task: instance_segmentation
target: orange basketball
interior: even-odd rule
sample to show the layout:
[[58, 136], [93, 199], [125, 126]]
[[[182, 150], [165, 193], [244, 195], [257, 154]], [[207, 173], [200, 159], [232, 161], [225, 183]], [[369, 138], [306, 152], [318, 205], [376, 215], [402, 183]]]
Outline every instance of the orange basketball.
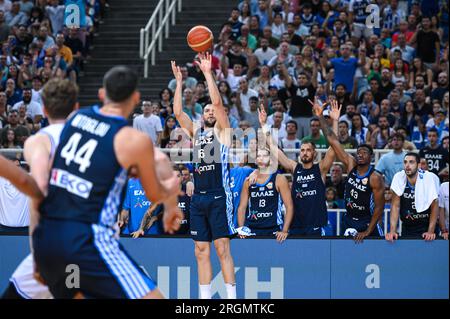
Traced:
[[199, 52], [204, 52], [211, 48], [213, 41], [213, 35], [210, 29], [205, 26], [199, 25], [194, 27], [188, 32], [187, 39], [188, 44], [194, 51]]

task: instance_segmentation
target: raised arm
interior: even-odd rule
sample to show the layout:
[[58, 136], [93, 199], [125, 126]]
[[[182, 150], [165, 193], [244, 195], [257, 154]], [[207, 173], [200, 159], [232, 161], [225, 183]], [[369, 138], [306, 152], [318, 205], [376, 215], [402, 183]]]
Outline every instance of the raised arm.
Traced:
[[277, 153], [279, 162], [286, 170], [290, 172], [294, 172], [297, 162], [290, 159], [279, 149], [277, 143], [273, 140], [271, 135], [270, 137], [270, 128], [267, 122], [267, 114], [263, 105], [260, 105], [260, 108], [258, 109], [259, 121], [262, 129], [264, 133], [267, 137], [267, 143], [269, 147], [271, 153], [273, 154]]
[[191, 138], [193, 135], [193, 123], [187, 114], [183, 111], [182, 106], [182, 76], [181, 72], [180, 67], [176, 65], [175, 61], [171, 61], [172, 71], [175, 77], [176, 81], [176, 87], [174, 95], [173, 104], [173, 108], [174, 114], [181, 127], [186, 130]]
[[216, 118], [216, 122], [220, 130], [230, 128], [229, 119], [224, 109], [220, 93], [217, 86], [216, 82], [212, 73], [211, 66], [212, 57], [207, 51], [206, 55], [199, 54], [200, 62], [196, 61], [195, 62], [199, 67], [203, 73], [207, 82], [207, 84], [212, 104], [214, 108], [214, 114]]
[[[332, 147], [329, 147], [323, 159], [319, 164], [323, 181], [325, 182], [326, 176], [335, 160], [335, 153]], [[337, 102], [336, 103], [331, 103], [330, 116], [332, 118], [333, 122], [333, 130], [334, 134], [338, 135], [338, 123], [342, 106], [342, 104], [339, 108]]]
[[[314, 104], [311, 100], [310, 102], [313, 106], [313, 112], [319, 119], [321, 126], [323, 132], [328, 142], [333, 149], [338, 159], [343, 162], [343, 163], [347, 168], [347, 172], [349, 172], [356, 166], [356, 162], [354, 158], [346, 152], [340, 143], [336, 135], [326, 122], [323, 116], [323, 107], [318, 104], [316, 99]], [[333, 100], [335, 101], [331, 101], [331, 103], [336, 105], [333, 107], [337, 107], [337, 101]]]
[[385, 235], [385, 239], [388, 241], [393, 242], [393, 241], [398, 239], [397, 226], [399, 217], [400, 203], [400, 198], [393, 190], [392, 192], [392, 196], [390, 214], [390, 228], [389, 232]]

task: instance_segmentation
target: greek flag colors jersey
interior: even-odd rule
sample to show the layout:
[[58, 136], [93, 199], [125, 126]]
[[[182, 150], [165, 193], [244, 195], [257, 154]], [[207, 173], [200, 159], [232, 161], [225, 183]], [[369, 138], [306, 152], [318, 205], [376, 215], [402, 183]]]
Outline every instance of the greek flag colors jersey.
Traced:
[[346, 211], [349, 216], [353, 218], [370, 218], [373, 213], [374, 207], [375, 206], [372, 189], [370, 185], [370, 177], [375, 170], [371, 164], [367, 173], [360, 177], [357, 172], [357, 166], [349, 173], [345, 186], [344, 198], [345, 200]]
[[400, 198], [400, 217], [402, 221], [402, 235], [405, 236], [415, 235], [416, 236], [421, 236], [423, 232], [427, 232], [429, 224], [429, 221], [431, 210], [430, 208], [422, 212], [418, 213], [415, 206], [415, 187], [413, 186], [407, 180], [407, 183], [404, 192]]
[[61, 134], [60, 142], [54, 160], [50, 176], [48, 196], [40, 206], [41, 215], [45, 218], [72, 220], [111, 227], [116, 221], [116, 217], [119, 207], [122, 202], [122, 190], [126, 182], [127, 172], [119, 164], [115, 155], [113, 142], [115, 134], [128, 124], [124, 117], [108, 116], [101, 114], [98, 107], [94, 106], [77, 112], [66, 124]]
[[229, 165], [228, 161], [229, 155], [229, 147], [221, 144], [213, 129], [205, 130], [203, 128], [198, 130], [195, 135], [193, 148], [194, 180], [195, 190], [199, 192], [212, 192], [222, 190], [229, 191]]
[[270, 229], [279, 227], [280, 229], [283, 224], [282, 204], [283, 205], [281, 197], [276, 187], [276, 181], [277, 173], [270, 175], [264, 184], [260, 184], [256, 183], [249, 186], [249, 208], [248, 213], [246, 216], [245, 226], [249, 227], [253, 231], [257, 229]]
[[229, 149], [226, 145], [221, 144], [213, 129], [198, 129], [194, 136], [193, 158], [194, 168], [194, 179], [195, 191], [191, 200], [190, 213], [190, 233], [194, 241], [213, 241], [220, 238], [233, 236], [236, 232], [233, 222], [233, 195], [230, 188]]
[[370, 4], [370, 0], [351, 0], [349, 6], [349, 12], [353, 12], [354, 18], [354, 22], [356, 23], [365, 24], [367, 18], [369, 14], [366, 10], [367, 6]]
[[233, 216], [233, 222], [236, 228], [238, 225], [238, 220], [237, 222], [238, 214], [238, 208], [240, 201], [240, 197], [242, 188], [246, 178], [255, 170], [249, 167], [233, 167], [230, 171], [230, 187], [233, 194], [233, 205], [234, 209]]
[[322, 227], [327, 226], [328, 216], [325, 198], [325, 185], [322, 178], [319, 164], [315, 164], [309, 169], [305, 169], [302, 164], [297, 164], [293, 176], [291, 195], [293, 200], [294, 208], [294, 217], [290, 228], [317, 227]]

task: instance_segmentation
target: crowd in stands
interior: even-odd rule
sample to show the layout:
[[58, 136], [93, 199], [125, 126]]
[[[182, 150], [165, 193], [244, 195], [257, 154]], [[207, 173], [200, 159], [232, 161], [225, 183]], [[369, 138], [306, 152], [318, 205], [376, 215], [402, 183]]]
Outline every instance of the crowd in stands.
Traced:
[[[84, 0], [85, 6], [85, 25], [79, 27], [65, 26], [65, 0], [0, 0], [0, 149], [1, 154], [12, 159], [18, 159], [18, 165], [24, 165], [22, 152], [1, 152], [5, 149], [21, 149], [29, 136], [48, 124], [44, 114], [40, 91], [44, 84], [51, 78], [67, 78], [77, 83], [85, 59], [89, 56], [90, 48], [96, 29], [103, 14], [106, 3], [105, 0]], [[20, 198], [10, 183], [1, 181], [1, 189], [2, 211], [9, 208], [8, 203], [24, 203], [24, 198]], [[27, 226], [27, 218], [21, 218], [21, 213], [19, 217], [0, 224], [7, 224], [11, 226]], [[16, 211], [27, 211], [20, 207], [16, 207]]]
[[86, 25], [79, 28], [65, 26], [65, 1], [53, 0], [20, 0], [16, 1], [0, 0], [0, 144], [0, 148], [21, 148], [26, 138], [47, 124], [43, 111], [40, 91], [43, 85], [51, 78], [68, 78], [73, 81], [77, 81], [79, 75], [83, 70], [83, 62], [89, 54], [90, 45], [93, 39], [95, 27], [99, 23], [102, 0], [85, 0]]
[[[328, 149], [328, 144], [321, 132], [319, 122], [313, 115], [310, 101], [317, 97], [322, 103], [335, 98], [342, 107], [338, 133], [339, 140], [345, 149], [353, 149], [362, 144], [370, 144], [375, 150], [384, 149], [390, 150], [376, 163], [376, 167], [385, 177], [387, 203], [389, 198], [389, 188], [393, 175], [402, 169], [404, 153], [409, 150], [418, 151], [422, 159], [421, 168], [437, 174], [442, 182], [448, 181], [449, 120], [448, 0], [431, 1], [421, 0], [245, 0], [230, 12], [230, 16], [223, 24], [212, 49], [212, 63], [224, 105], [229, 115], [231, 127], [246, 130], [259, 128], [258, 107], [263, 103], [269, 116], [268, 123], [278, 131], [279, 146], [283, 149], [299, 149], [302, 142], [313, 141], [318, 149]], [[72, 36], [73, 29], [65, 37], [47, 25], [47, 31], [41, 31], [43, 22], [53, 20], [44, 18], [47, 12], [43, 9], [38, 39], [29, 45], [30, 62], [25, 62], [27, 55], [4, 54], [11, 36], [20, 44], [20, 27], [31, 40], [34, 25], [33, 14], [28, 20], [30, 24], [12, 29], [4, 39], [0, 13], [0, 36], [3, 43], [0, 63], [9, 63], [3, 74], [4, 93], [0, 91], [0, 120], [6, 124], [11, 120], [15, 129], [13, 138], [10, 129], [4, 132], [7, 138], [1, 142], [8, 147], [16, 147], [11, 138], [20, 146], [26, 136], [36, 130], [40, 114], [20, 107], [26, 96], [25, 78], [31, 81], [31, 98], [46, 79], [42, 76], [25, 77], [23, 64], [30, 63], [34, 66], [37, 53], [40, 57], [47, 42], [43, 36], [64, 42]], [[183, 133], [173, 115], [172, 100], [176, 82], [172, 79], [162, 89], [157, 100], [143, 102], [133, 119], [133, 126], [148, 133], [155, 144], [162, 148], [191, 147], [190, 143], [181, 137]], [[203, 74], [195, 63], [189, 63], [181, 67], [183, 78], [183, 109], [193, 121], [200, 121], [203, 107], [210, 102]], [[343, 167], [337, 163], [331, 168], [327, 184], [327, 204], [329, 208], [343, 208], [344, 179]], [[254, 166], [255, 138], [248, 136], [234, 142], [234, 147], [248, 149], [248, 155], [243, 157], [239, 165]], [[42, 55], [54, 65], [59, 51], [54, 49]], [[55, 76], [69, 76], [65, 67], [52, 67]], [[7, 119], [5, 105], [19, 102]], [[364, 10], [370, 4], [376, 4], [379, 10], [374, 12]], [[22, 125], [29, 114], [35, 116], [27, 126]], [[44, 66], [37, 68], [38, 74], [48, 74]], [[299, 153], [287, 153], [289, 158], [296, 160]], [[187, 164], [181, 169], [192, 173], [192, 166]]]

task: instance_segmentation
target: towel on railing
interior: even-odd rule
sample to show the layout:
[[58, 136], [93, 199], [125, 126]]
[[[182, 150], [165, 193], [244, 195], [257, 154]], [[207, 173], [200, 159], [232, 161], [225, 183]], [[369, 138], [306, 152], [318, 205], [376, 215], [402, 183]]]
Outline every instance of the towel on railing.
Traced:
[[[433, 173], [428, 171], [424, 171], [419, 168], [415, 188], [415, 201], [416, 211], [420, 213], [428, 209], [433, 201], [438, 198], [438, 192], [440, 185], [439, 178]], [[406, 186], [407, 178], [404, 169], [394, 175], [391, 186], [391, 190], [399, 197], [403, 195]]]

